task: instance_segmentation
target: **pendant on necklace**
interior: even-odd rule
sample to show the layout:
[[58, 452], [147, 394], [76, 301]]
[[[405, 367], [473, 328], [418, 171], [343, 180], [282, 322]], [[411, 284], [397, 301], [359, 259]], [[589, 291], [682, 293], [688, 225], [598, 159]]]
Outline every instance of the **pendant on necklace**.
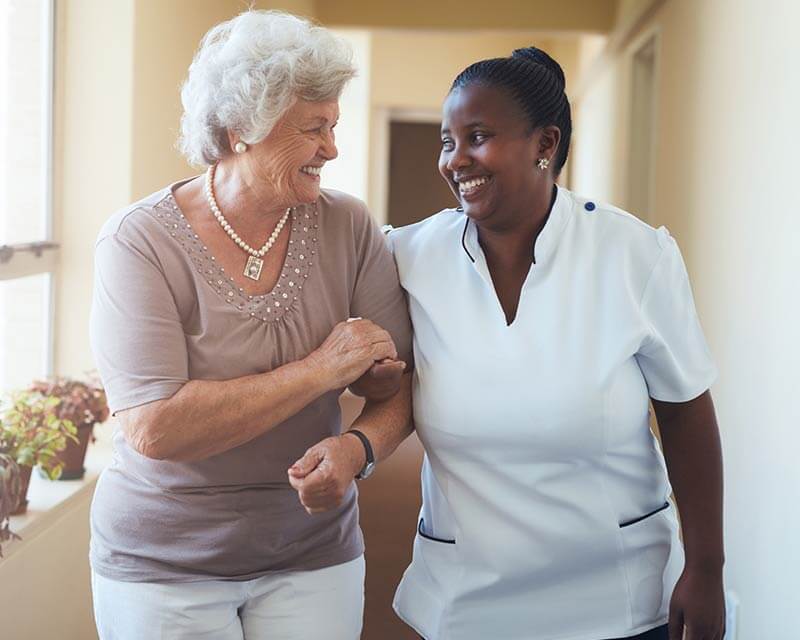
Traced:
[[244, 270], [243, 275], [248, 278], [257, 281], [259, 281], [264, 262], [263, 259], [251, 255], [248, 259]]

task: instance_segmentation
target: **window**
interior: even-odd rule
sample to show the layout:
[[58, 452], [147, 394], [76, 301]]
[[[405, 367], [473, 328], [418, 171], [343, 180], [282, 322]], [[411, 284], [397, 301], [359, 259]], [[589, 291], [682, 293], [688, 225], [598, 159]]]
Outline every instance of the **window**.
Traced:
[[56, 246], [52, 241], [52, 134], [54, 11], [54, 0], [0, 0], [0, 391], [27, 386], [33, 378], [50, 374], [52, 370], [52, 274], [56, 261]]

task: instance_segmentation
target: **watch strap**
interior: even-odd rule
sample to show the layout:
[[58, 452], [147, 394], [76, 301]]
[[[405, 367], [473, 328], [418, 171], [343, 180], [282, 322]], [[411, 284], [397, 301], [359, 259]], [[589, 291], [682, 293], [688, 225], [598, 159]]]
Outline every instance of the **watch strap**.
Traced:
[[366, 456], [365, 457], [365, 464], [361, 471], [355, 477], [361, 479], [366, 477], [365, 472], [370, 466], [374, 465], [375, 462], [373, 450], [370, 442], [366, 435], [362, 432], [356, 429], [350, 429], [344, 432], [346, 434], [350, 434], [356, 436], [361, 442], [364, 447]]

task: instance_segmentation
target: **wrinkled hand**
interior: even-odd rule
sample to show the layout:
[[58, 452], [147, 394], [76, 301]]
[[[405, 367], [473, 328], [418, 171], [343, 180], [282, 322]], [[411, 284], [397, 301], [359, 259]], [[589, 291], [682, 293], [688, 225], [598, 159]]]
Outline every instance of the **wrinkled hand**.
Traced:
[[309, 514], [325, 512], [341, 505], [355, 477], [365, 464], [366, 455], [362, 444], [355, 436], [344, 436], [330, 437], [308, 449], [303, 456], [288, 469], [289, 483], [298, 493], [300, 501]]
[[330, 389], [339, 389], [348, 386], [360, 377], [376, 363], [386, 359], [396, 360], [397, 351], [389, 333], [369, 320], [360, 318], [338, 323], [321, 346], [308, 356], [309, 361], [317, 368], [324, 377]]
[[672, 595], [669, 614], [669, 640], [723, 640], [725, 628], [725, 610], [724, 593], [721, 572], [704, 572], [686, 567], [678, 581]]
[[406, 366], [405, 361], [388, 359], [388, 358], [374, 364], [359, 378], [349, 386], [351, 392], [368, 400], [377, 402], [389, 399], [399, 391], [402, 377]]

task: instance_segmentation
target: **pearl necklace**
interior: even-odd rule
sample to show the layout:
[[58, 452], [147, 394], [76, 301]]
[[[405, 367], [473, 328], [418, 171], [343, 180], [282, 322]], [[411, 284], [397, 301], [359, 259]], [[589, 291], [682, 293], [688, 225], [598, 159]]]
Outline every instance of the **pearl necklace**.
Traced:
[[243, 274], [247, 278], [259, 281], [264, 262], [263, 258], [274, 245], [291, 213], [291, 207], [287, 209], [277, 224], [271, 235], [260, 249], [254, 249], [248, 244], [236, 233], [223, 215], [216, 201], [213, 186], [216, 165], [210, 165], [206, 173], [205, 180], [205, 195], [210, 208], [215, 218], [229, 237], [243, 250], [249, 255]]

